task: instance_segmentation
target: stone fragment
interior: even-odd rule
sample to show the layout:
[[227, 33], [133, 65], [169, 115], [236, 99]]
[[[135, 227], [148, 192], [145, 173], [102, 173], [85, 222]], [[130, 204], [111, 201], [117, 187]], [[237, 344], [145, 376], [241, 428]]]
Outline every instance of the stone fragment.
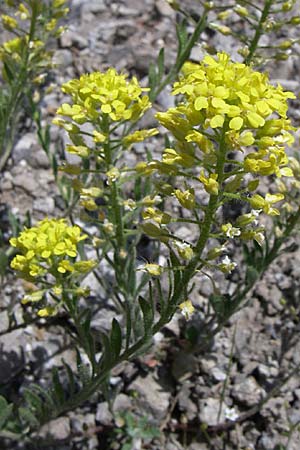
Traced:
[[18, 164], [21, 160], [24, 160], [29, 162], [33, 153], [37, 151], [38, 148], [37, 137], [35, 133], [25, 133], [19, 140], [13, 149], [12, 156], [14, 164]]
[[200, 400], [199, 405], [199, 418], [201, 422], [211, 426], [217, 425], [219, 423], [224, 421], [225, 420], [224, 409], [224, 404], [222, 410], [222, 411], [219, 418], [218, 418], [220, 406], [220, 399], [209, 398], [208, 399], [204, 399]]
[[137, 401], [141, 409], [147, 410], [151, 412], [153, 416], [156, 421], [160, 421], [166, 416], [169, 406], [170, 397], [170, 393], [163, 390], [162, 386], [158, 382], [154, 380], [153, 375], [149, 374], [144, 378], [140, 377], [142, 376], [137, 377], [129, 387], [129, 391], [130, 390], [136, 391], [139, 395]]
[[58, 441], [67, 439], [70, 435], [71, 430], [70, 427], [70, 419], [67, 417], [61, 417], [59, 418], [51, 421], [43, 426], [40, 430], [39, 435], [41, 436], [45, 436], [49, 435], [53, 439], [58, 440]]
[[100, 422], [102, 424], [108, 426], [109, 424], [110, 426], [113, 421], [113, 416], [109, 410], [108, 402], [102, 402], [98, 404], [97, 408], [96, 417], [96, 421]]
[[23, 330], [15, 330], [0, 336], [0, 346], [1, 350], [0, 357], [0, 384], [3, 384], [7, 382], [18, 372], [21, 370], [25, 363], [24, 352], [22, 346], [25, 345], [24, 341], [24, 337], [22, 337]]
[[259, 386], [254, 377], [249, 377], [239, 383], [237, 383], [233, 386], [232, 393], [233, 398], [239, 402], [245, 405], [250, 407], [256, 405], [265, 395], [265, 391]]

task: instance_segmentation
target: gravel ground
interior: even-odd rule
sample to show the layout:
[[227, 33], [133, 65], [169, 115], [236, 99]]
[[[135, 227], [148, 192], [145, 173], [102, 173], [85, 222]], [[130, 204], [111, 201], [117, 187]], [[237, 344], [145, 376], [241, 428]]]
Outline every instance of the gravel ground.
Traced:
[[[300, 440], [300, 379], [297, 372], [281, 387], [282, 381], [300, 361], [299, 316], [300, 274], [300, 253], [296, 242], [295, 251], [286, 253], [271, 266], [264, 278], [250, 295], [248, 305], [234, 316], [229, 323], [205, 348], [195, 345], [191, 349], [187, 337], [194, 333], [200, 340], [202, 319], [199, 311], [188, 323], [178, 316], [156, 337], [150, 354], [115, 369], [110, 382], [116, 393], [114, 411], [121, 414], [118, 420], [113, 417], [103, 396], [95, 395], [91, 401], [71, 413], [52, 422], [42, 429], [36, 445], [29, 449], [84, 450], [120, 449], [125, 438], [123, 412], [128, 413], [140, 423], [132, 427], [127, 422], [127, 435], [144, 426], [139, 418], [146, 418], [147, 425], [160, 431], [159, 437], [145, 438], [138, 431], [128, 449], [202, 450], [241, 449], [270, 450], [299, 450]], [[166, 49], [166, 68], [170, 67], [176, 53], [174, 23], [175, 13], [164, 0], [128, 0], [111, 2], [107, 0], [73, 0], [68, 21], [68, 31], [60, 38], [55, 51], [56, 70], [54, 80], [58, 85], [85, 72], [106, 69], [109, 65], [136, 75], [145, 82], [149, 62], [154, 60], [162, 46]], [[23, 288], [10, 277], [5, 282], [0, 295], [0, 387], [14, 400], [31, 381], [47, 382], [50, 369], [55, 366], [62, 367], [62, 358], [76, 370], [76, 355], [64, 330], [64, 322], [59, 320], [42, 321], [10, 331], [9, 318], [13, 316], [17, 325], [23, 325], [25, 310], [18, 304]], [[34, 219], [61, 214], [59, 207], [59, 196], [48, 160], [29, 124], [24, 122], [24, 132], [17, 141], [10, 161], [0, 179], [1, 223], [4, 228], [6, 206], [22, 219], [28, 209]], [[271, 80], [281, 82], [284, 87], [298, 94], [300, 89], [300, 57], [292, 57], [287, 62], [268, 65]], [[201, 36], [207, 42], [236, 56], [237, 50], [235, 40], [208, 31]], [[64, 97], [57, 88], [43, 99], [43, 121], [48, 124]], [[194, 292], [193, 302], [200, 306], [210, 293], [210, 283], [203, 276]], [[107, 306], [99, 310], [94, 320], [98, 328], [104, 329], [115, 315], [114, 308]], [[65, 139], [62, 132], [53, 126], [50, 131], [52, 151]], [[161, 110], [173, 103], [166, 91], [158, 97], [155, 107]], [[295, 126], [299, 126], [300, 115], [298, 105], [295, 101], [290, 109]], [[198, 45], [191, 55], [196, 61], [204, 52]], [[273, 395], [261, 408], [257, 406], [273, 388]], [[197, 13], [197, 2], [184, 2]], [[9, 445], [0, 442], [0, 448], [12, 449]], [[12, 448], [25, 449], [21, 442]], [[151, 126], [151, 118], [146, 118], [147, 125]], [[142, 148], [137, 146], [136, 152], [143, 152]]]

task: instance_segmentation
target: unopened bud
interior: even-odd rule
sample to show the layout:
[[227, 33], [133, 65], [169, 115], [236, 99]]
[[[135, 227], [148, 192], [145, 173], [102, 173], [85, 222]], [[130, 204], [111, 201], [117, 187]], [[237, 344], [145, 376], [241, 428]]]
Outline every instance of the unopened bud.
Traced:
[[278, 53], [275, 55], [275, 59], [278, 61], [285, 61], [289, 58], [289, 54], [285, 53]]
[[204, 8], [208, 10], [210, 10], [214, 8], [215, 6], [214, 2], [213, 1], [209, 1], [204, 3]]
[[246, 8], [239, 5], [234, 8], [234, 12], [241, 16], [242, 17], [248, 17], [249, 15], [249, 13], [247, 9]]
[[291, 18], [290, 23], [293, 25], [299, 25], [300, 23], [300, 16], [295, 16]]
[[285, 50], [285, 49], [289, 49], [293, 44], [294, 43], [290, 40], [285, 40], [287, 41], [284, 41], [279, 44], [279, 48]]
[[293, 3], [294, 2], [288, 1], [284, 3], [283, 3], [282, 7], [282, 11], [286, 12], [291, 10], [293, 7]]

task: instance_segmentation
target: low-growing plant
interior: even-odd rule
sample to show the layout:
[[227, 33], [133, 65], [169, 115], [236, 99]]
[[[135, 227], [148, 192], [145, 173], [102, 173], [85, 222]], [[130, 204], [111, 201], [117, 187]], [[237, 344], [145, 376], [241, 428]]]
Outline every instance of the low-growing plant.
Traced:
[[[252, 63], [260, 56], [259, 39], [267, 29], [266, 21], [275, 4], [281, 14], [290, 9], [286, 3], [265, 1], [260, 20], [247, 10], [263, 8], [248, 2], [235, 2], [234, 13], [250, 22], [255, 31], [252, 37], [245, 37], [249, 49], [242, 62], [236, 62], [225, 52], [205, 56], [199, 63], [187, 60], [214, 7], [213, 2], [207, 2], [193, 34], [188, 38], [184, 21], [178, 27], [178, 57], [169, 74], [165, 74], [163, 51], [159, 56], [157, 66], [152, 65], [149, 77], [150, 88], [141, 87], [136, 77], [130, 77], [111, 68], [104, 72], [85, 74], [64, 84], [61, 89], [70, 99], [60, 106], [53, 123], [64, 129], [71, 142], [65, 150], [79, 158], [78, 164], [63, 164], [57, 171], [69, 177], [77, 201], [72, 205], [74, 222], [69, 224], [65, 218], [47, 218], [24, 230], [10, 241], [17, 253], [10, 265], [29, 287], [21, 302], [31, 305], [41, 318], [63, 314], [72, 322], [71, 334], [77, 353], [78, 373], [74, 373], [68, 364], [64, 363], [69, 386], [64, 386], [56, 369], [52, 373], [52, 385], [46, 390], [35, 384], [24, 392], [25, 404], [14, 406], [14, 421], [12, 417], [13, 406], [3, 398], [0, 421], [5, 436], [18, 436], [37, 429], [44, 423], [79, 406], [93, 395], [107, 380], [112, 369], [122, 362], [136, 357], [148, 349], [155, 334], [171, 321], [175, 313], [180, 311], [188, 320], [194, 312], [193, 293], [198, 275], [209, 277], [212, 286], [210, 298], [201, 308], [204, 319], [205, 339], [219, 332], [231, 316], [247, 302], [247, 295], [273, 261], [283, 251], [286, 240], [298, 227], [300, 210], [295, 201], [299, 182], [300, 164], [295, 158], [289, 160], [285, 148], [293, 144], [295, 129], [287, 115], [289, 99], [295, 99], [294, 94], [270, 83], [267, 74], [256, 71]], [[92, 324], [93, 312], [88, 278], [93, 275], [98, 281], [105, 298], [114, 300], [119, 317], [113, 319], [109, 332], [105, 333]], [[150, 110], [151, 102], [171, 80], [175, 106], [166, 111], [156, 112], [159, 128], [141, 129], [138, 122]], [[128, 168], [126, 157], [136, 143], [157, 138], [159, 134], [163, 136], [158, 145], [162, 147], [161, 156], [152, 155], [145, 145], [145, 157]], [[145, 234], [156, 244], [147, 258], [139, 252], [139, 244]], [[236, 203], [242, 203], [244, 210], [233, 220], [224, 219], [223, 211]], [[240, 280], [234, 292], [228, 293], [227, 284], [232, 272], [238, 274]], [[259, 189], [265, 176], [276, 182], [265, 195]], [[244, 261], [237, 261], [235, 251], [237, 246], [243, 246]], [[183, 224], [190, 230], [189, 235], [182, 236], [179, 229]], [[180, 11], [179, 5], [172, 1], [171, 5]]]

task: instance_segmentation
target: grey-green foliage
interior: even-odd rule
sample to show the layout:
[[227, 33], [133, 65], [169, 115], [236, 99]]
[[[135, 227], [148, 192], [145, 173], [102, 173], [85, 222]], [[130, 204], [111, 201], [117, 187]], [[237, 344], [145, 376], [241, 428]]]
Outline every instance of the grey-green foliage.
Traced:
[[138, 439], [144, 441], [148, 441], [147, 443], [160, 436], [160, 431], [158, 427], [150, 423], [148, 417], [144, 416], [140, 418], [136, 417], [130, 412], [119, 413], [119, 417], [124, 423], [122, 427], [115, 430], [116, 435], [122, 435], [122, 450], [132, 450], [134, 441]]

